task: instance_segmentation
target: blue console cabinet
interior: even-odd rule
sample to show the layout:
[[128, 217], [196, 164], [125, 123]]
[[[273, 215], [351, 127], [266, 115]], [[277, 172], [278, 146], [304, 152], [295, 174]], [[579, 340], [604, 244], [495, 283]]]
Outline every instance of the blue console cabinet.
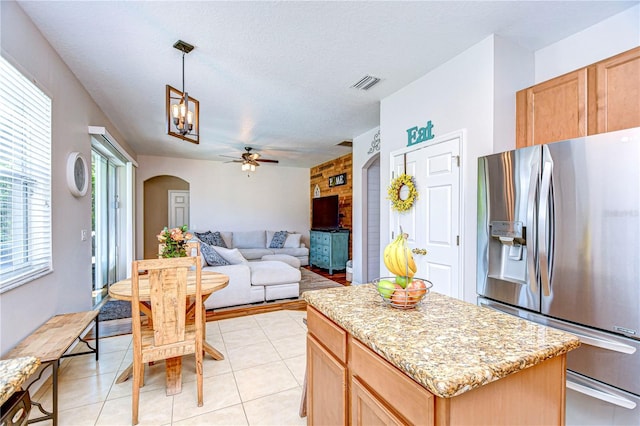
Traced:
[[333, 270], [342, 270], [346, 269], [346, 263], [348, 259], [349, 230], [327, 231], [310, 230], [310, 253], [309, 262], [310, 266], [314, 266], [330, 270], [328, 274], [333, 274]]

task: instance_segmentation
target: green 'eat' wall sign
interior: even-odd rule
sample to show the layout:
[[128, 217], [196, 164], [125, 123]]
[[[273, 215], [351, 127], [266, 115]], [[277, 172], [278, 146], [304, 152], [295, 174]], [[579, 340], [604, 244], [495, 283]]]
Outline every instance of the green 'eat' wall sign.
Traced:
[[420, 127], [416, 126], [408, 129], [407, 128], [408, 142], [407, 146], [411, 146], [434, 138], [436, 136], [431, 132], [434, 126], [430, 119], [424, 127]]

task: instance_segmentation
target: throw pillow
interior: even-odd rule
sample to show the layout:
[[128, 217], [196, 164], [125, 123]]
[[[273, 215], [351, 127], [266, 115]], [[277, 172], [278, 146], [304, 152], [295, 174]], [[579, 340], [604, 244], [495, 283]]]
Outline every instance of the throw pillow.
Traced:
[[285, 242], [287, 238], [288, 232], [286, 231], [279, 231], [274, 233], [274, 235], [271, 241], [269, 248], [283, 248]]
[[203, 233], [194, 232], [197, 238], [202, 242], [207, 244], [211, 246], [217, 246], [227, 248], [227, 246], [219, 231], [214, 232], [208, 231]]
[[201, 243], [201, 253], [205, 260], [208, 266], [225, 266], [231, 264], [226, 260], [219, 254], [217, 252], [211, 245], [205, 243]]
[[218, 231], [217, 231], [212, 234], [212, 239], [213, 243], [212, 245], [225, 248], [228, 248], [220, 232]]
[[214, 245], [213, 242], [213, 234], [211, 231], [207, 231], [202, 233], [196, 232], [194, 232], [194, 235], [203, 243], [210, 245]]
[[289, 233], [284, 244], [284, 248], [299, 248], [301, 243], [301, 237], [302, 235], [298, 233]]
[[237, 264], [248, 263], [248, 262], [240, 252], [238, 249], [229, 249], [215, 246], [211, 247], [221, 256], [228, 262], [233, 265]]

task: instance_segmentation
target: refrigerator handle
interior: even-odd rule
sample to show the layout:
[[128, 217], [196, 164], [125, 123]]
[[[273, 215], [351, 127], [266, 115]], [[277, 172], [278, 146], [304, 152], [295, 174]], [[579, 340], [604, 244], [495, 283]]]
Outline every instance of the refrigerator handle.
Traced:
[[631, 410], [635, 409], [637, 404], [633, 401], [618, 395], [615, 395], [604, 390], [593, 388], [572, 380], [572, 373], [568, 371], [567, 374], [566, 387], [575, 391], [600, 400]]
[[527, 266], [529, 277], [529, 283], [530, 289], [533, 294], [537, 294], [538, 290], [534, 256], [535, 250], [534, 248], [536, 244], [534, 231], [535, 223], [535, 208], [536, 192], [538, 185], [538, 171], [539, 165], [536, 161], [531, 167], [529, 186], [529, 190], [527, 200], [527, 209], [526, 224], [528, 232], [526, 243], [527, 245]]
[[548, 257], [549, 249], [546, 238], [548, 225], [547, 215], [549, 204], [549, 197], [553, 164], [550, 162], [544, 162], [542, 172], [542, 177], [540, 191], [540, 204], [538, 212], [538, 256], [540, 268], [540, 272], [543, 295], [548, 297], [550, 294], [549, 269]]

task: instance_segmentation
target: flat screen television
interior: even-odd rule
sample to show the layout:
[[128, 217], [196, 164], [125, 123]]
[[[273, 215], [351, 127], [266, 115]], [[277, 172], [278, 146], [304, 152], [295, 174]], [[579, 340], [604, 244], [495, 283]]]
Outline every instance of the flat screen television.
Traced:
[[338, 195], [333, 195], [317, 198], [313, 198], [312, 207], [312, 229], [317, 230], [330, 230], [339, 229], [340, 225], [339, 220], [339, 200]]

